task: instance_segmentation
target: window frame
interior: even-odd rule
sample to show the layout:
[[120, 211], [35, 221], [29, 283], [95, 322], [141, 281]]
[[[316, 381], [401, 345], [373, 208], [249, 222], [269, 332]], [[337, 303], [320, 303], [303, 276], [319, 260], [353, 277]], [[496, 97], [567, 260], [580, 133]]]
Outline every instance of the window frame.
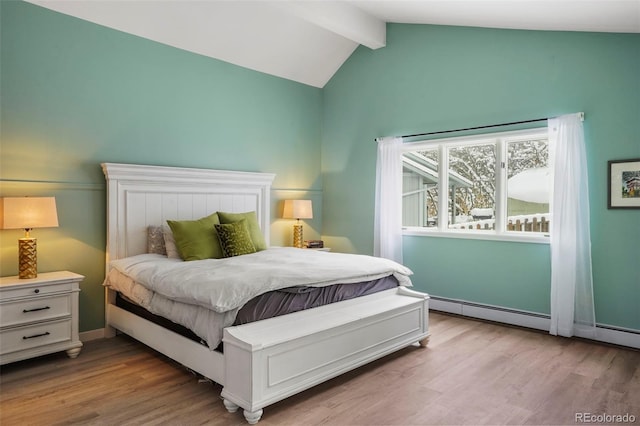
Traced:
[[[436, 227], [402, 226], [403, 235], [505, 241], [550, 244], [550, 233], [517, 231], [507, 231], [506, 226], [507, 216], [507, 148], [509, 143], [544, 138], [549, 142], [547, 125], [543, 126], [521, 130], [469, 135], [448, 138], [414, 141], [403, 144], [401, 153], [417, 151], [421, 149], [438, 149], [438, 218]], [[440, 206], [448, 206], [449, 196], [448, 183], [448, 150], [453, 147], [494, 144], [496, 148], [495, 193], [495, 230], [480, 230], [448, 229], [449, 214], [440, 214]], [[547, 165], [553, 168], [551, 155]], [[447, 164], [446, 168], [441, 166]]]

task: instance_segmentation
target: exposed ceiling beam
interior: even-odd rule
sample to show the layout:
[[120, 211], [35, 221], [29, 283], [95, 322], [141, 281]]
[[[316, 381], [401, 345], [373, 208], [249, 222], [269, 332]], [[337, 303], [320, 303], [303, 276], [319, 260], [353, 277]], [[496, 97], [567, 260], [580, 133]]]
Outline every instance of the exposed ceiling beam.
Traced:
[[377, 49], [386, 46], [386, 26], [385, 22], [344, 1], [273, 1], [269, 3], [290, 14], [294, 15], [311, 23], [355, 42], [366, 46], [372, 49]]
[[596, 31], [640, 33], [640, 0], [267, 0], [24, 0], [49, 9], [144, 38], [261, 72], [320, 88], [324, 86], [360, 44], [375, 50], [386, 45], [386, 22], [563, 31]]

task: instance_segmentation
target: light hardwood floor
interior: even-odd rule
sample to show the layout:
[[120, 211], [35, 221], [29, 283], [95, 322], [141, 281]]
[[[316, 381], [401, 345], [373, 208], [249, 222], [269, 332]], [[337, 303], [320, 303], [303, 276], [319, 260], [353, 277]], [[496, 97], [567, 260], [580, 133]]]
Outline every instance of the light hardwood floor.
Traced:
[[[635, 423], [640, 425], [640, 351], [604, 345], [577, 339], [558, 338], [539, 332], [440, 314], [431, 312], [430, 316], [432, 337], [427, 349], [411, 347], [266, 408], [259, 425], [419, 425], [541, 424], [576, 425], [576, 413], [635, 416]], [[198, 379], [179, 365], [125, 336], [88, 342], [77, 359], [69, 359], [62, 353], [2, 366], [0, 376], [0, 422], [1, 426], [83, 424], [106, 425], [246, 425], [241, 413], [228, 414], [219, 398], [221, 387]]]

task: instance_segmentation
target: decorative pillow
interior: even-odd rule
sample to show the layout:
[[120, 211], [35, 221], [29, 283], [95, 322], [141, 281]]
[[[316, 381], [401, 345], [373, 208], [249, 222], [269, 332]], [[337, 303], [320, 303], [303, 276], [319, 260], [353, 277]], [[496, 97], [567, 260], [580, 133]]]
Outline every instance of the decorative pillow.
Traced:
[[246, 224], [246, 220], [242, 218], [242, 220], [228, 224], [216, 224], [215, 228], [217, 232], [221, 247], [225, 257], [229, 257], [238, 256], [246, 254], [255, 253], [256, 249], [251, 239], [251, 237]]
[[250, 212], [240, 213], [234, 213], [218, 212], [219, 219], [221, 224], [228, 224], [240, 221], [240, 220], [245, 219], [250, 237], [255, 247], [256, 251], [259, 251], [267, 249], [267, 245], [258, 222], [255, 210]]
[[149, 253], [165, 255], [167, 254], [164, 240], [163, 231], [161, 226], [148, 226], [147, 233], [147, 252]]
[[174, 237], [172, 232], [168, 225], [163, 225], [162, 227], [163, 235], [165, 246], [166, 253], [168, 258], [181, 259], [179, 252], [178, 252]]
[[214, 225], [219, 224], [218, 214], [213, 214], [196, 220], [178, 221], [166, 220], [171, 230], [180, 256], [183, 260], [188, 261], [223, 257], [222, 251]]

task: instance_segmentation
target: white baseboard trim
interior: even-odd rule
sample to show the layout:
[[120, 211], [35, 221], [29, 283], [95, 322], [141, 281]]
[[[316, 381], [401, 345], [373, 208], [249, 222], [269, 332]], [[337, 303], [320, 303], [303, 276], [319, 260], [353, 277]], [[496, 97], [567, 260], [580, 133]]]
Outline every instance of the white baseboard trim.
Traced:
[[630, 347], [636, 349], [640, 349], [640, 331], [636, 330], [628, 330], [617, 327], [600, 324], [596, 324], [596, 337], [591, 337], [587, 335], [583, 335], [578, 331], [576, 332], [576, 336], [612, 344]]
[[[443, 298], [436, 296], [430, 295], [429, 306], [430, 310], [445, 312], [475, 318], [546, 331], [550, 329], [550, 315], [544, 314], [470, 302], [462, 300]], [[627, 329], [603, 324], [596, 324], [596, 336], [583, 335], [578, 329], [575, 336], [607, 343], [640, 349], [640, 330]]]
[[[429, 306], [430, 310], [449, 313], [523, 327], [546, 331], [550, 329], [550, 319], [549, 315], [527, 311], [517, 310], [496, 306], [475, 303], [462, 300], [450, 299], [430, 295]], [[578, 329], [575, 336], [607, 343], [640, 349], [640, 330], [627, 329], [603, 324], [597, 324], [595, 337], [581, 334]], [[105, 329], [103, 328], [79, 333], [79, 338], [83, 342], [105, 338]]]
[[79, 337], [82, 342], [86, 342], [103, 338], [105, 337], [105, 330], [106, 329], [102, 328], [101, 329], [97, 329], [83, 332], [79, 333]]

